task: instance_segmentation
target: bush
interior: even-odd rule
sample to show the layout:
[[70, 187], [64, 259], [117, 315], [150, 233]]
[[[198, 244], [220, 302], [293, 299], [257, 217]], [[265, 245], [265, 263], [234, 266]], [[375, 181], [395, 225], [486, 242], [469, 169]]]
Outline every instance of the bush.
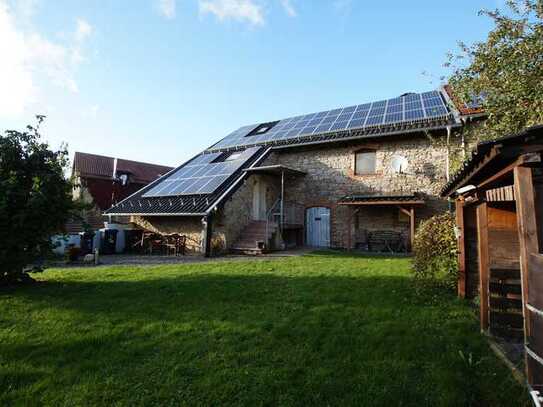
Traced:
[[415, 236], [413, 251], [414, 252], [413, 269], [416, 280], [424, 286], [431, 287], [444, 287], [448, 289], [456, 289], [458, 273], [457, 255], [458, 251], [457, 246], [457, 240], [455, 234], [455, 221], [454, 216], [450, 213], [446, 213], [441, 215], [437, 215], [421, 223]]

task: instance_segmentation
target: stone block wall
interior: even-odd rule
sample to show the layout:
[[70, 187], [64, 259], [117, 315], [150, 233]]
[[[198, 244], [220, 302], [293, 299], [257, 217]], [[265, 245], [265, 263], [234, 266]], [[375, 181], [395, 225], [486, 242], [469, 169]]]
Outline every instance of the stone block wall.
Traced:
[[[285, 190], [285, 199], [300, 203], [307, 207], [322, 206], [331, 208], [331, 246], [345, 248], [354, 242], [363, 230], [388, 229], [401, 231], [409, 229], [409, 224], [401, 221], [396, 207], [361, 208], [356, 216], [353, 208], [336, 204], [344, 196], [352, 194], [376, 194], [399, 193], [407, 195], [418, 191], [426, 195], [427, 205], [416, 210], [416, 219], [420, 221], [446, 209], [447, 205], [445, 201], [438, 198], [439, 191], [446, 180], [447, 149], [444, 145], [434, 143], [425, 136], [411, 136], [361, 142], [347, 146], [324, 145], [317, 147], [306, 146], [298, 149], [277, 151], [261, 165], [282, 164], [306, 172], [306, 177], [286, 181]], [[362, 175], [354, 175], [355, 152], [363, 148], [376, 149], [376, 174]], [[391, 167], [392, 158], [397, 155], [405, 157], [409, 164], [405, 174], [396, 174]], [[352, 225], [359, 225], [354, 231]]]
[[[404, 232], [409, 232], [409, 220], [401, 217], [397, 207], [362, 207], [356, 212], [354, 207], [338, 205], [338, 200], [349, 194], [377, 194], [398, 193], [407, 195], [416, 192], [425, 193], [426, 205], [416, 208], [416, 222], [420, 221], [447, 209], [447, 203], [437, 196], [446, 179], [447, 147], [442, 143], [436, 143], [423, 136], [408, 136], [363, 141], [343, 146], [329, 144], [274, 151], [260, 166], [280, 164], [306, 172], [307, 176], [285, 180], [285, 200], [302, 204], [305, 208], [322, 206], [331, 208], [331, 246], [339, 248], [354, 247], [357, 242], [362, 242], [366, 233], [373, 230], [394, 230]], [[266, 185], [267, 210], [280, 197], [280, 177], [251, 174], [227, 201], [223, 203], [213, 215], [212, 253], [219, 254], [227, 251], [236, 242], [243, 230], [252, 219], [254, 183], [258, 181]], [[200, 218], [166, 217], [135, 217], [133, 221], [145, 228], [162, 233], [180, 233], [188, 236], [188, 244], [193, 251], [201, 253], [204, 230]], [[363, 148], [376, 149], [376, 174], [359, 176], [354, 174], [355, 152]], [[409, 163], [405, 174], [396, 174], [391, 167], [392, 158], [397, 155], [405, 157]]]
[[278, 184], [278, 180], [273, 177], [265, 175], [251, 175], [245, 180], [243, 185], [225, 202], [221, 206], [218, 211], [214, 214], [212, 246], [214, 255], [227, 251], [237, 241], [245, 227], [251, 222], [253, 213], [253, 191], [256, 182], [261, 182], [266, 190], [266, 207], [269, 211], [271, 207], [280, 196], [280, 187]]
[[187, 251], [194, 253], [202, 253], [204, 230], [201, 217], [183, 217], [161, 216], [148, 216], [150, 217], [133, 216], [131, 221], [146, 230], [157, 233], [164, 234], [171, 234], [175, 233], [187, 236]]

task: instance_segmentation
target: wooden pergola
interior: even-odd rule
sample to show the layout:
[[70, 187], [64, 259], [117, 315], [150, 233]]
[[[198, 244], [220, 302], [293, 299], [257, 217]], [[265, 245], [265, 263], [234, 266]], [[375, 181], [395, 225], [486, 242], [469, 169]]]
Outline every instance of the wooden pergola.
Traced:
[[[420, 194], [403, 195], [399, 194], [393, 195], [350, 195], [342, 198], [338, 203], [340, 205], [345, 205], [350, 207], [357, 208], [351, 213], [350, 220], [350, 226], [352, 229], [352, 224], [354, 217], [360, 208], [366, 206], [374, 206], [391, 207], [399, 209], [401, 212], [408, 216], [410, 225], [410, 231], [409, 248], [411, 251], [414, 241], [416, 220], [415, 207], [424, 205], [425, 203]], [[352, 242], [349, 242], [349, 247], [352, 248]]]
[[472, 157], [445, 187], [442, 192], [443, 197], [455, 198], [457, 231], [459, 251], [458, 259], [459, 267], [458, 293], [460, 297], [474, 297], [478, 293], [480, 297], [480, 325], [482, 330], [493, 335], [519, 337], [524, 340], [526, 360], [526, 375], [535, 402], [543, 393], [543, 158], [543, 126], [536, 126], [518, 134], [493, 141], [479, 144]]

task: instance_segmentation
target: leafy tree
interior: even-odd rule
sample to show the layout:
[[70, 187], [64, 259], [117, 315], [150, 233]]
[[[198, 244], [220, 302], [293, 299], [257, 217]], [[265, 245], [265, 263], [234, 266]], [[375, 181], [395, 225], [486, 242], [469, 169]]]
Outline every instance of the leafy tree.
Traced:
[[34, 280], [24, 271], [27, 266], [46, 255], [51, 249], [50, 235], [63, 230], [65, 223], [77, 205], [72, 199], [72, 184], [64, 177], [64, 170], [68, 164], [68, 154], [64, 147], [57, 151], [52, 151], [46, 143], [40, 141], [39, 127], [45, 116], [37, 116], [38, 124], [34, 127], [29, 125], [24, 132], [11, 130], [0, 136], [0, 284], [19, 282], [26, 282]]
[[543, 0], [508, 0], [506, 11], [494, 10], [483, 10], [479, 13], [492, 19], [494, 26], [485, 41], [468, 45], [460, 43], [460, 54], [450, 54], [446, 66], [453, 68], [449, 82], [454, 92], [465, 101], [469, 101], [476, 95], [484, 95], [483, 107], [488, 116], [487, 120], [479, 126], [472, 126], [473, 135], [478, 139], [491, 139], [519, 131], [528, 126], [543, 123]]

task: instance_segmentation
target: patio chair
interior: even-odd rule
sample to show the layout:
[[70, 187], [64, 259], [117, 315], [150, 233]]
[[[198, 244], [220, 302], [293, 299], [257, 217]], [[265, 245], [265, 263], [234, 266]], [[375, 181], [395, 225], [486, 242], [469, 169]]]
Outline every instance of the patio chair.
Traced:
[[165, 237], [166, 241], [165, 241], [164, 245], [167, 255], [173, 254], [174, 256], [185, 255], [186, 243], [186, 236], [177, 234], [173, 234]]

